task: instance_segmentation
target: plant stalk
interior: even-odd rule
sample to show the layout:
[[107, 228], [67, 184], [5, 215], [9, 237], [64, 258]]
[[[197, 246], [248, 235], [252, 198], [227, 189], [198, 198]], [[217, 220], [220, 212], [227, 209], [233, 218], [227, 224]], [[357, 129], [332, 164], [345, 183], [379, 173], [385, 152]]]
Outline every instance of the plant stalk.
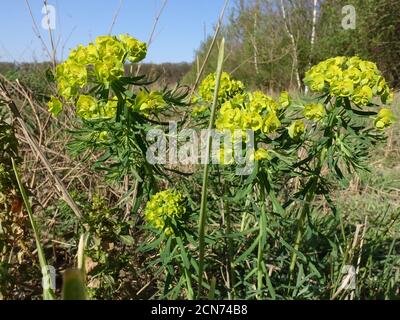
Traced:
[[235, 299], [235, 288], [234, 290], [235, 284], [234, 271], [232, 259], [234, 253], [233, 250], [233, 240], [231, 236], [232, 229], [231, 218], [231, 213], [225, 199], [223, 201], [223, 205], [225, 210], [226, 228], [226, 233], [228, 237], [227, 240], [228, 255], [227, 256], [227, 266], [228, 288], [228, 299], [233, 300], [231, 299]]
[[216, 79], [214, 95], [211, 110], [211, 115], [209, 123], [208, 130], [204, 170], [203, 174], [203, 178], [201, 200], [199, 223], [199, 272], [198, 279], [199, 277], [198, 290], [198, 299], [201, 295], [204, 266], [205, 244], [206, 211], [207, 201], [207, 189], [209, 168], [210, 156], [210, 152], [212, 144], [212, 139], [211, 130], [213, 129], [215, 120], [216, 109], [218, 102], [218, 92], [219, 92], [222, 69], [224, 57], [224, 44], [226, 40], [222, 39], [219, 50], [218, 63], [216, 75]]
[[20, 178], [14, 158], [11, 158], [14, 173], [26, 208], [31, 225], [33, 232], [38, 253], [39, 262], [41, 269], [43, 281], [43, 300], [55, 300], [55, 295], [52, 289], [51, 284], [51, 279], [49, 271], [48, 266], [42, 246], [40, 242], [40, 237], [38, 228], [34, 219], [32, 210], [30, 205], [29, 200], [24, 187]]
[[311, 204], [314, 200], [318, 182], [318, 174], [313, 180], [310, 190], [306, 196], [305, 203], [301, 212], [297, 225], [296, 237], [295, 239], [294, 250], [291, 257], [291, 262], [289, 272], [289, 283], [291, 282], [297, 259], [297, 253], [300, 247], [301, 242], [304, 229], [304, 225], [307, 215], [310, 211]]

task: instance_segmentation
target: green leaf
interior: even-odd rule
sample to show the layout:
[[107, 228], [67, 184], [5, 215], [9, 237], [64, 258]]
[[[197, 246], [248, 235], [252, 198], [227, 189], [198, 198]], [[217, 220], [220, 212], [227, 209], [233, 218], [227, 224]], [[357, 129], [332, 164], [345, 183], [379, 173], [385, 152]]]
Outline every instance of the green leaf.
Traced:
[[87, 290], [85, 281], [84, 276], [82, 270], [78, 269], [67, 269], [64, 274], [63, 279], [62, 300], [88, 300], [87, 294]]
[[120, 238], [123, 243], [130, 246], [131, 244], [132, 246], [135, 242], [134, 238], [132, 236], [128, 235], [120, 235]]

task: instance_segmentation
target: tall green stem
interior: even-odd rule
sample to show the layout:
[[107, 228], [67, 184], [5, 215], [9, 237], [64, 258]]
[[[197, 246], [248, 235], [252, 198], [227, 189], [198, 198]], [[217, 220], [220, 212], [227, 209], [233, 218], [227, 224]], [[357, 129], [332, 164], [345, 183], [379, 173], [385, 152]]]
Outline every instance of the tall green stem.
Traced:
[[257, 299], [262, 299], [263, 282], [264, 272], [263, 268], [264, 254], [264, 247], [266, 240], [266, 219], [264, 207], [265, 205], [265, 196], [264, 192], [261, 192], [261, 203], [259, 223], [259, 240], [258, 244], [257, 267]]
[[201, 200], [200, 214], [199, 221], [199, 256], [198, 295], [198, 299], [201, 295], [204, 266], [205, 242], [206, 212], [207, 200], [207, 189], [209, 168], [210, 156], [210, 152], [212, 144], [212, 139], [211, 130], [213, 129], [215, 120], [216, 109], [218, 102], [218, 92], [219, 92], [222, 69], [224, 57], [224, 45], [225, 41], [223, 38], [219, 49], [218, 63], [216, 75], [216, 80], [213, 101], [211, 109], [211, 113], [208, 130], [204, 170], [203, 177]]
[[34, 235], [35, 240], [42, 274], [44, 287], [43, 288], [43, 300], [54, 300], [55, 296], [53, 291], [51, 287], [51, 280], [46, 259], [40, 240], [39, 232], [35, 221], [33, 217], [33, 213], [30, 205], [29, 200], [24, 187], [21, 181], [14, 158], [11, 158], [13, 168], [20, 191], [22, 197], [26, 208]]
[[300, 247], [301, 242], [304, 229], [305, 218], [310, 211], [311, 204], [314, 200], [318, 182], [320, 169], [317, 170], [318, 174], [314, 177], [312, 179], [310, 188], [305, 199], [305, 203], [300, 214], [297, 225], [296, 238], [295, 237], [294, 251], [292, 252], [291, 261], [289, 272], [289, 282], [291, 281], [295, 267], [297, 259], [297, 253]]
[[228, 249], [227, 262], [227, 267], [228, 287], [229, 291], [228, 296], [229, 299], [235, 299], [235, 288], [234, 290], [235, 282], [233, 266], [232, 258], [234, 253], [233, 252], [233, 240], [231, 236], [232, 229], [231, 222], [231, 213], [225, 199], [223, 201], [226, 222], [226, 226], [227, 244]]
[[299, 250], [304, 230], [304, 226], [305, 220], [307, 216], [310, 212], [311, 205], [314, 200], [317, 189], [321, 171], [322, 170], [322, 166], [325, 160], [326, 156], [326, 149], [322, 149], [317, 159], [317, 164], [315, 169], [314, 174], [311, 178], [310, 183], [310, 187], [305, 198], [305, 203], [302, 209], [297, 225], [296, 237], [295, 239], [294, 250], [291, 257], [291, 261], [289, 271], [289, 284], [290, 284], [296, 264], [298, 250]]

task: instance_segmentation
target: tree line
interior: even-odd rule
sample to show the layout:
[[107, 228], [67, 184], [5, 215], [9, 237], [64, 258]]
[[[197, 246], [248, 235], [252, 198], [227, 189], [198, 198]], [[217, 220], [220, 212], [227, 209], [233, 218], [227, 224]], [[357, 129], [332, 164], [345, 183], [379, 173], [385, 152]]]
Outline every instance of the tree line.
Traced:
[[[310, 66], [330, 57], [341, 55], [356, 55], [375, 62], [393, 87], [400, 87], [400, 1], [394, 0], [236, 0], [220, 33], [220, 37], [225, 36], [228, 55], [225, 62], [225, 70], [251, 87], [269, 90], [296, 89], [305, 89], [301, 81], [306, 71]], [[199, 48], [196, 53], [197, 58], [190, 73], [185, 78], [187, 82], [193, 82], [200, 65], [204, 60], [212, 39], [211, 35]], [[217, 48], [214, 48], [207, 63], [205, 74], [215, 70]]]

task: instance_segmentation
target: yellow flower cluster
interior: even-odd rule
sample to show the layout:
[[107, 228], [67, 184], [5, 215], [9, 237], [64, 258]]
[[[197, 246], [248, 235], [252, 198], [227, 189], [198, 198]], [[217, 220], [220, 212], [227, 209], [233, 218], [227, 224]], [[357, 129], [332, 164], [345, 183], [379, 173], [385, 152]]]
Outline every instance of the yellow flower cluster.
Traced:
[[155, 228], [164, 231], [165, 235], [170, 236], [174, 234], [173, 228], [170, 226], [175, 222], [177, 222], [182, 219], [186, 211], [186, 209], [183, 205], [184, 198], [180, 192], [173, 189], [169, 189], [159, 192], [151, 197], [150, 201], [147, 203], [144, 214], [146, 221], [150, 224]]
[[[261, 147], [256, 150], [249, 150], [247, 155], [249, 160], [252, 161], [257, 160], [255, 161], [271, 160], [272, 158], [271, 151], [265, 148]], [[233, 151], [233, 147], [232, 145], [229, 149], [225, 149], [225, 147], [221, 147], [219, 155], [218, 163], [221, 165], [231, 165], [235, 163], [234, 155]]]
[[80, 45], [76, 48], [72, 50], [67, 60], [57, 66], [55, 75], [58, 85], [59, 94], [66, 99], [70, 99], [78, 95], [80, 89], [88, 83], [88, 79], [93, 79], [93, 82], [108, 84], [115, 79], [124, 75], [124, 63], [128, 60], [132, 62], [137, 62], [145, 58], [147, 50], [146, 44], [137, 40], [127, 35], [120, 35], [119, 37], [113, 36], [100, 36], [96, 38], [94, 42], [86, 46]]
[[380, 97], [383, 104], [390, 103], [393, 98], [393, 93], [382, 76], [375, 63], [363, 60], [358, 57], [348, 57], [341, 56], [328, 59], [314, 66], [306, 73], [304, 82], [312, 91], [320, 93], [328, 93], [332, 96], [337, 97], [349, 97], [352, 102], [360, 106], [365, 106], [372, 102], [373, 97]]
[[77, 110], [77, 115], [84, 119], [94, 119], [107, 118], [111, 118], [115, 115], [117, 107], [118, 101], [115, 99], [109, 99], [106, 103], [97, 101], [94, 97], [87, 95], [80, 95], [78, 100], [76, 104]]
[[[120, 35], [119, 37], [113, 36], [100, 36], [96, 38], [94, 42], [86, 46], [79, 45], [78, 47], [72, 50], [67, 60], [56, 67], [55, 77], [57, 82], [59, 95], [67, 100], [76, 101], [76, 105], [77, 115], [84, 119], [110, 118], [114, 116], [116, 112], [118, 103], [116, 97], [112, 98], [107, 101], [98, 101], [94, 97], [80, 93], [81, 89], [90, 84], [105, 84], [107, 87], [112, 81], [124, 76], [124, 65], [127, 60], [134, 63], [140, 61], [145, 58], [147, 51], [146, 44], [128, 35]], [[165, 108], [167, 104], [160, 92], [155, 92], [139, 91], [134, 101], [129, 105], [133, 110], [145, 114]], [[49, 111], [56, 116], [62, 109], [62, 103], [56, 98], [52, 96], [48, 103]]]
[[[216, 128], [220, 131], [230, 130], [233, 134], [233, 130], [242, 130], [244, 135], [247, 129], [259, 133], [270, 134], [276, 132], [281, 126], [280, 116], [282, 110], [290, 105], [291, 101], [290, 97], [287, 92], [282, 92], [278, 102], [271, 97], [260, 91], [256, 91], [252, 93], [240, 93], [223, 103], [216, 119]], [[268, 149], [258, 148], [251, 157], [258, 161], [271, 159]]]
[[[238, 94], [243, 93], [244, 89], [244, 84], [240, 81], [235, 80], [231, 79], [228, 73], [223, 72], [221, 76], [220, 85], [218, 96], [219, 102], [222, 103], [232, 98]], [[216, 77], [214, 73], [207, 76], [202, 82], [199, 87], [199, 91], [198, 92], [201, 99], [206, 102], [212, 102], [214, 94], [216, 82]]]
[[[127, 35], [120, 35], [119, 38], [112, 36], [101, 36], [96, 38], [94, 42], [86, 46], [80, 45], [71, 51], [67, 60], [56, 67], [55, 78], [57, 82], [59, 95], [67, 100], [71, 100], [78, 97], [76, 105], [78, 116], [87, 119], [106, 118], [114, 116], [116, 109], [117, 103], [114, 98], [106, 102], [100, 102], [88, 95], [79, 95], [81, 89], [90, 82], [108, 84], [113, 80], [124, 75], [124, 63], [128, 60], [132, 62], [137, 62], [145, 58], [147, 50], [146, 44], [139, 41]], [[56, 116], [62, 109], [62, 103], [56, 98], [52, 96], [48, 103], [49, 111]]]
[[[237, 95], [234, 98], [223, 103], [216, 119], [216, 128], [221, 131], [226, 130], [246, 130], [261, 131], [266, 134], [275, 132], [281, 125], [279, 118], [279, 111], [286, 105], [278, 103], [272, 98], [257, 90], [256, 92]], [[281, 97], [287, 95], [284, 92]]]
[[382, 130], [392, 125], [396, 120], [396, 119], [391, 110], [387, 108], [382, 108], [379, 112], [377, 116], [374, 121], [375, 126], [378, 130]]
[[192, 110], [191, 114], [194, 118], [195, 117], [202, 115], [209, 109], [208, 105], [204, 104], [198, 104], [200, 105], [195, 105]]
[[288, 132], [289, 136], [293, 139], [298, 139], [305, 131], [305, 125], [303, 121], [301, 120], [296, 120], [292, 122], [292, 123], [288, 128]]
[[[77, 110], [76, 112], [78, 116], [84, 119], [90, 119], [111, 118], [115, 116], [117, 109], [118, 101], [116, 97], [105, 102], [96, 100], [94, 97], [87, 95], [80, 95], [76, 103]], [[139, 91], [133, 104], [129, 105], [134, 111], [143, 113], [147, 116], [150, 112], [164, 109], [168, 105], [160, 92], [153, 92]], [[59, 105], [55, 102], [49, 101], [49, 109], [51, 102], [53, 110]]]
[[61, 102], [56, 97], [52, 96], [51, 95], [50, 100], [48, 103], [48, 108], [49, 112], [56, 116], [62, 111], [63, 106]]
[[159, 92], [153, 91], [155, 92], [147, 92], [143, 90], [137, 94], [135, 101], [134, 110], [142, 113], [147, 114], [152, 111], [155, 111], [164, 109], [167, 105], [166, 101], [164, 100], [163, 95]]
[[255, 151], [255, 160], [259, 161], [266, 160], [270, 160], [272, 158], [268, 149], [264, 148], [259, 148], [259, 149]]
[[307, 104], [304, 106], [303, 113], [304, 117], [307, 119], [315, 121], [319, 121], [325, 116], [326, 112], [324, 106], [320, 103], [310, 103], [312, 104]]

